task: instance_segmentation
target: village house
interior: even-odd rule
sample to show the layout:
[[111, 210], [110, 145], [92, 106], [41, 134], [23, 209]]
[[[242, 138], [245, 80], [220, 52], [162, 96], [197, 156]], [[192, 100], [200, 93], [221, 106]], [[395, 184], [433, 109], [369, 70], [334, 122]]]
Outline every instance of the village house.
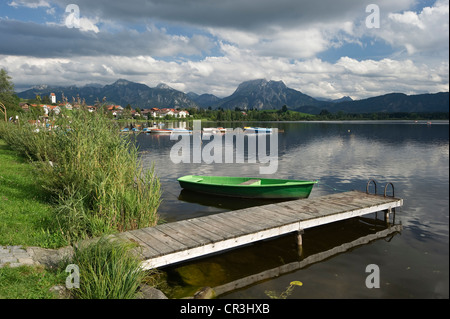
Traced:
[[148, 116], [155, 118], [162, 118], [168, 116], [172, 116], [176, 118], [186, 118], [189, 114], [189, 112], [182, 110], [178, 110], [171, 108], [165, 108], [161, 109], [155, 108], [151, 108], [148, 113], [147, 111]]
[[115, 118], [123, 113], [123, 107], [122, 107], [119, 105], [109, 105], [108, 107], [107, 105], [107, 109]]
[[73, 107], [70, 103], [66, 102], [68, 103], [61, 103], [57, 105], [61, 108], [64, 108], [68, 110], [72, 110], [73, 108]]
[[187, 118], [185, 117], [189, 116], [189, 112], [184, 110], [179, 110], [181, 111], [175, 111], [175, 117], [180, 118]]
[[58, 106], [50, 105], [42, 105], [43, 110], [45, 115], [49, 115], [49, 113], [53, 111], [56, 115], [60, 114], [61, 110], [62, 109]]
[[19, 105], [19, 107], [26, 112], [30, 110], [30, 105], [28, 103], [24, 102], [20, 102]]

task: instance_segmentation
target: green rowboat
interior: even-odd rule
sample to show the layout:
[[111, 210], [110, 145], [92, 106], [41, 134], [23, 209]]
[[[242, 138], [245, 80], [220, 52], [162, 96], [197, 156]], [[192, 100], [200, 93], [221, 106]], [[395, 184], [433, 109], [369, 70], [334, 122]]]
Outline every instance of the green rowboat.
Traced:
[[305, 181], [295, 180], [242, 177], [208, 176], [188, 175], [179, 178], [178, 180], [181, 187], [188, 190], [208, 194], [223, 196], [246, 198], [281, 199], [295, 199], [308, 197], [316, 181]]

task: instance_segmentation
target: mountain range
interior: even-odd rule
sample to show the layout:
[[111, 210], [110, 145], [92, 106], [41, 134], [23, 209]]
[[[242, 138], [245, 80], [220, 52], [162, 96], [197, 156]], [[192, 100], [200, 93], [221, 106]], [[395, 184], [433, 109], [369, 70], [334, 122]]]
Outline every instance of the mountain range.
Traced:
[[78, 98], [84, 99], [87, 104], [91, 105], [106, 98], [107, 103], [125, 106], [129, 104], [133, 107], [138, 107], [142, 109], [156, 107], [161, 108], [165, 107], [176, 108], [205, 107], [228, 109], [234, 109], [238, 108], [242, 110], [255, 109], [261, 110], [268, 109], [280, 109], [285, 105], [289, 109], [312, 114], [319, 114], [323, 109], [333, 113], [341, 111], [348, 113], [397, 112], [449, 112], [449, 92], [430, 94], [408, 95], [400, 93], [393, 93], [360, 100], [353, 100], [349, 97], [343, 97], [337, 100], [314, 98], [294, 89], [288, 87], [281, 81], [268, 81], [264, 79], [245, 81], [238, 86], [234, 93], [227, 97], [220, 98], [211, 94], [204, 94], [200, 95], [192, 92], [186, 93], [176, 90], [162, 83], [153, 88], [146, 85], [132, 82], [121, 78], [112, 84], [103, 86], [96, 84], [87, 85], [83, 87], [72, 86], [64, 87], [53, 87], [45, 85], [37, 86], [17, 94], [20, 98], [33, 99], [38, 95], [43, 96], [55, 93], [58, 100], [62, 100], [62, 94], [68, 98], [69, 102]]

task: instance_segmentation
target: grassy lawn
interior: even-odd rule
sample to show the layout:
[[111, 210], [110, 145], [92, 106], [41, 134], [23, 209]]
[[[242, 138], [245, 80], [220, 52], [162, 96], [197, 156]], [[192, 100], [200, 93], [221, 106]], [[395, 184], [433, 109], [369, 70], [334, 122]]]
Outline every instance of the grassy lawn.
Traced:
[[37, 246], [47, 248], [56, 248], [60, 246], [59, 239], [49, 231], [53, 207], [49, 204], [45, 192], [37, 185], [32, 164], [12, 150], [4, 141], [0, 139], [0, 245], [4, 246], [9, 245]]
[[[0, 123], [0, 172], [0, 246], [17, 245], [47, 248], [59, 248], [90, 238], [94, 238], [117, 232], [153, 226], [158, 222], [157, 210], [160, 203], [160, 183], [153, 171], [143, 170], [137, 149], [132, 141], [124, 140], [114, 125], [100, 114], [79, 111], [71, 113], [70, 120], [66, 117], [58, 118], [57, 130], [37, 134], [30, 125], [19, 126], [8, 123]], [[102, 240], [75, 250], [74, 258], [63, 262], [79, 265], [81, 286], [71, 293], [76, 299], [115, 298], [134, 298], [146, 274], [140, 271], [140, 260], [131, 250], [131, 244]], [[57, 298], [49, 289], [56, 284], [63, 285], [68, 274], [64, 271], [66, 267], [62, 264], [55, 268], [46, 268], [42, 266], [0, 267], [0, 299], [11, 298], [32, 299]], [[30, 154], [36, 162], [28, 161], [22, 154]]]
[[[4, 141], [0, 139], [0, 246], [14, 245], [33, 246], [52, 248], [59, 246], [57, 240], [53, 240], [53, 236], [47, 231], [53, 208], [50, 204], [46, 203], [46, 195], [36, 183], [34, 176], [32, 164], [12, 150]], [[49, 290], [53, 285], [63, 284], [67, 273], [55, 270], [50, 271], [41, 266], [23, 266], [15, 268], [6, 267], [0, 268], [0, 299], [52, 299], [58, 296]]]
[[50, 291], [50, 288], [56, 285], [64, 285], [66, 273], [62, 271], [50, 271], [41, 266], [21, 266], [23, 267], [12, 268], [6, 267], [0, 268], [0, 299], [57, 299], [57, 294]]

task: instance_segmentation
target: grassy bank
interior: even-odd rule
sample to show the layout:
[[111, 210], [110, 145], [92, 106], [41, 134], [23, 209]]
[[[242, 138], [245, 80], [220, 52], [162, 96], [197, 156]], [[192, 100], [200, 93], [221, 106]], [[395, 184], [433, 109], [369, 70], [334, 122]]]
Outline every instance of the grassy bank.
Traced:
[[[0, 139], [0, 246], [14, 245], [33, 246], [38, 246], [46, 248], [54, 248], [62, 245], [57, 236], [50, 231], [52, 214], [54, 207], [48, 203], [48, 196], [36, 182], [34, 168], [31, 163], [8, 146], [5, 141]], [[49, 290], [53, 286], [64, 283], [65, 275], [60, 271], [50, 271], [41, 266], [23, 266], [15, 268], [4, 267], [0, 269], [0, 299], [51, 299], [57, 296]]]
[[64, 283], [66, 275], [63, 271], [55, 270], [50, 271], [41, 266], [21, 266], [23, 267], [12, 268], [6, 267], [0, 268], [0, 299], [55, 299], [59, 297], [54, 293], [50, 290], [53, 286], [65, 284]]
[[36, 182], [34, 167], [31, 163], [8, 146], [5, 141], [0, 139], [0, 245], [13, 245], [36, 246], [47, 248], [56, 248], [63, 244], [52, 229], [51, 221], [53, 216], [54, 205], [49, 204], [49, 196]]
[[158, 222], [157, 210], [160, 203], [160, 183], [153, 171], [144, 171], [138, 156], [138, 151], [133, 141], [120, 135], [115, 123], [101, 114], [82, 111], [75, 111], [59, 117], [53, 123], [54, 128], [50, 131], [40, 128], [38, 133], [35, 126], [24, 121], [20, 124], [0, 123], [0, 136], [14, 150], [33, 161], [35, 185], [40, 185], [54, 205], [53, 228], [70, 244], [83, 239], [134, 229], [153, 226]]
[[[140, 289], [143, 284], [155, 286], [159, 281], [158, 276], [155, 272], [140, 270], [140, 261], [134, 253], [132, 244], [118, 241], [109, 241], [104, 236], [97, 240], [74, 246], [74, 253], [72, 257], [62, 261], [58, 267], [48, 268], [41, 266], [23, 266], [14, 268], [0, 267], [0, 299], [99, 299], [135, 299], [140, 297]], [[68, 265], [77, 266], [79, 276], [74, 280], [73, 273], [69, 274], [66, 270]], [[67, 285], [67, 281], [73, 285]]]
[[[140, 286], [149, 280], [147, 274], [140, 271], [140, 261], [131, 251], [132, 247], [126, 244], [104, 240], [102, 235], [155, 225], [158, 221], [157, 211], [160, 201], [160, 183], [153, 171], [144, 171], [138, 157], [138, 151], [133, 141], [120, 135], [114, 123], [100, 114], [78, 111], [59, 118], [53, 123], [55, 128], [50, 131], [39, 129], [25, 121], [18, 124], [0, 122], [0, 245], [19, 245], [52, 248], [73, 245], [75, 252], [72, 259], [64, 261], [58, 268], [49, 269], [40, 266], [6, 267], [0, 268], [0, 298], [24, 298], [29, 299], [58, 298], [50, 289], [54, 285], [64, 286], [67, 275], [65, 269], [68, 264], [78, 265], [80, 272], [80, 287], [69, 291], [68, 297], [82, 299], [106, 298], [123, 299], [136, 298]], [[87, 245], [79, 245], [80, 241], [95, 237], [102, 238]]]

